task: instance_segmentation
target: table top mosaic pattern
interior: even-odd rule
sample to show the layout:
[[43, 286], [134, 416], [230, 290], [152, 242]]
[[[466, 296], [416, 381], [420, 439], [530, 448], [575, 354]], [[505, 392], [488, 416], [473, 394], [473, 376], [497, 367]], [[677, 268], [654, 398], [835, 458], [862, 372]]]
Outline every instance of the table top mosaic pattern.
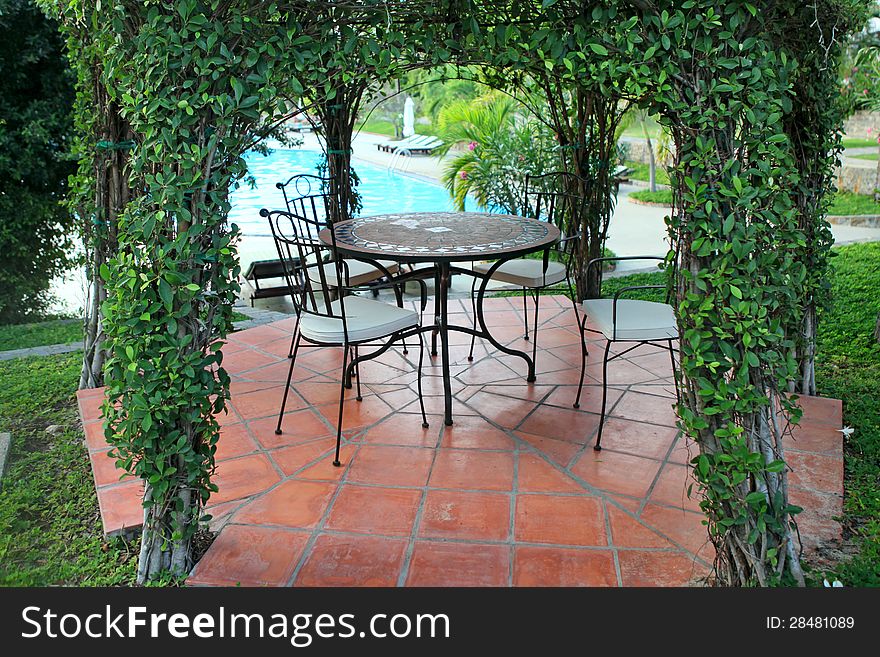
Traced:
[[[474, 213], [439, 212], [435, 213], [403, 213], [363, 217], [340, 223], [335, 226], [336, 245], [340, 250], [415, 261], [458, 260], [463, 261], [535, 251], [553, 244], [559, 239], [559, 230], [546, 222], [513, 215]], [[330, 241], [326, 230], [321, 236], [324, 241]]]

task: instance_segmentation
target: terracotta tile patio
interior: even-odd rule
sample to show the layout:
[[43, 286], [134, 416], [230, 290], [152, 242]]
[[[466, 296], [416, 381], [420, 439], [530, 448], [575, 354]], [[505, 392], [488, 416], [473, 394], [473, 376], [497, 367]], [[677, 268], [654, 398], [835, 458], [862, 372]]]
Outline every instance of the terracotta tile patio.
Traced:
[[[341, 349], [325, 348], [301, 351], [281, 437], [273, 431], [288, 364], [287, 355], [292, 319], [232, 334], [223, 360], [233, 380], [231, 409], [223, 419], [215, 481], [220, 486], [209, 507], [218, 536], [189, 579], [191, 585], [572, 586], [678, 586], [698, 583], [713, 559], [696, 501], [688, 498], [690, 448], [675, 428], [671, 374], [666, 354], [645, 346], [610, 365], [609, 417], [600, 454], [591, 449], [601, 398], [596, 360], [600, 345], [592, 344], [587, 383], [580, 410], [573, 409], [581, 350], [571, 308], [565, 298], [542, 298], [537, 383], [526, 384], [522, 361], [490, 352], [478, 343], [474, 362], [466, 361], [468, 336], [452, 334], [454, 426], [442, 426], [443, 403], [439, 361], [427, 365], [423, 382], [431, 428], [422, 429], [415, 389], [417, 348], [405, 358], [397, 348], [361, 368], [364, 401], [357, 403], [352, 390], [345, 405], [343, 468], [331, 466]], [[794, 501], [806, 508], [799, 523], [806, 548], [839, 538], [843, 472], [840, 401], [804, 398], [805, 417], [788, 448]], [[127, 531], [141, 524], [141, 482], [121, 477], [107, 454], [98, 419], [102, 390], [80, 392], [79, 400], [105, 530], [109, 535]], [[524, 349], [518, 299], [486, 299], [488, 322], [502, 342]], [[470, 324], [470, 302], [450, 301], [451, 322]]]

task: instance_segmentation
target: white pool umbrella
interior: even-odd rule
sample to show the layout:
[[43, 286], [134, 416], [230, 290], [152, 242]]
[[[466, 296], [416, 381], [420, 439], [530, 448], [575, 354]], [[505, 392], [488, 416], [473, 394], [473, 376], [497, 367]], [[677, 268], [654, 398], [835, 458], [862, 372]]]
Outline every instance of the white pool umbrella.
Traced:
[[403, 136], [404, 138], [412, 136], [415, 132], [414, 102], [411, 97], [407, 97], [404, 107], [403, 118]]

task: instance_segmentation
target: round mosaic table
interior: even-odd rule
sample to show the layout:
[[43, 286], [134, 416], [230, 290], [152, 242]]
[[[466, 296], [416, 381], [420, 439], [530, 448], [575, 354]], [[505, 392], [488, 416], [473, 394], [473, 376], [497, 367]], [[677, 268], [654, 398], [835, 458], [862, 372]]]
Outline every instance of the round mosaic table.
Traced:
[[[487, 284], [497, 269], [507, 260], [549, 248], [560, 239], [559, 229], [547, 222], [513, 215], [458, 212], [406, 213], [368, 216], [334, 224], [332, 236], [329, 228], [321, 232], [320, 237], [325, 243], [333, 244], [340, 253], [353, 258], [390, 259], [402, 262], [433, 262], [436, 294], [434, 325], [422, 328], [433, 332], [434, 342], [432, 354], [436, 355], [436, 337], [440, 337], [445, 404], [445, 423], [452, 425], [452, 401], [448, 336], [449, 330], [468, 333], [487, 340], [501, 351], [522, 358], [528, 365], [527, 382], [535, 381], [535, 365], [529, 354], [502, 345], [493, 338], [485, 323], [482, 306]], [[454, 267], [451, 263], [477, 260], [497, 260], [482, 279], [476, 303], [478, 328], [448, 324], [447, 303], [451, 276], [457, 273], [476, 275], [471, 270]]]

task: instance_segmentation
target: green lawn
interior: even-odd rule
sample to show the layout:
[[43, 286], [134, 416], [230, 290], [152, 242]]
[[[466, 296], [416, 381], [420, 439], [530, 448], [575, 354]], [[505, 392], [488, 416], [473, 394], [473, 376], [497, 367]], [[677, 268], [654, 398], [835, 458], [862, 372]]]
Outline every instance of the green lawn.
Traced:
[[876, 138], [872, 139], [868, 138], [844, 138], [842, 142], [843, 148], [859, 148], [876, 147], [878, 143]]
[[[0, 585], [13, 586], [86, 585], [97, 586], [125, 585], [134, 583], [137, 555], [135, 548], [118, 539], [104, 540], [89, 461], [78, 422], [74, 395], [79, 377], [80, 354], [65, 354], [56, 356], [26, 358], [0, 362], [0, 431], [12, 433], [12, 446], [9, 465], [0, 494]], [[50, 435], [45, 430], [51, 424], [66, 428], [58, 435]]]
[[650, 190], [641, 190], [639, 191], [630, 193], [629, 197], [636, 200], [648, 203], [653, 203], [662, 204], [671, 207], [673, 200], [672, 190], [659, 190], [655, 192], [651, 192]]
[[[27, 324], [7, 325], [0, 325], [0, 351], [10, 350], [49, 345], [73, 343], [82, 340], [82, 325], [80, 320], [61, 319]], [[233, 312], [233, 321], [237, 322], [250, 319], [247, 315], [237, 312]]]
[[82, 326], [79, 320], [67, 320], [52, 320], [43, 322], [14, 325], [0, 325], [0, 351], [18, 349], [30, 347], [76, 342], [82, 340]]
[[834, 249], [837, 256], [832, 259], [832, 284], [833, 306], [821, 315], [818, 338], [817, 383], [820, 395], [842, 399], [844, 403], [844, 424], [856, 430], [845, 442], [845, 491], [844, 524], [858, 548], [857, 556], [837, 567], [837, 576], [847, 586], [880, 586], [880, 438], [880, 346], [873, 339], [874, 326], [880, 306], [880, 243], [863, 243]]
[[[829, 215], [880, 215], [880, 204], [875, 203], [871, 196], [846, 192], [836, 194], [829, 209]], [[653, 193], [646, 189], [628, 194], [631, 198], [645, 202], [656, 203], [671, 206], [672, 202], [672, 190], [659, 190]]]
[[[630, 179], [648, 182], [650, 168], [648, 164], [630, 160], [628, 160], [623, 163], [633, 171], [629, 176]], [[656, 182], [660, 184], [669, 185], [669, 177], [667, 171], [661, 166], [657, 166], [656, 171]]]
[[849, 155], [849, 157], [856, 159], [866, 160], [873, 161], [878, 161], [878, 153], [867, 153], [865, 154]]
[[[375, 118], [371, 118], [364, 122], [358, 124], [354, 130], [374, 133], [394, 137], [395, 133], [394, 124], [388, 120]], [[432, 126], [417, 123], [414, 127], [417, 134], [433, 134], [432, 130]]]

